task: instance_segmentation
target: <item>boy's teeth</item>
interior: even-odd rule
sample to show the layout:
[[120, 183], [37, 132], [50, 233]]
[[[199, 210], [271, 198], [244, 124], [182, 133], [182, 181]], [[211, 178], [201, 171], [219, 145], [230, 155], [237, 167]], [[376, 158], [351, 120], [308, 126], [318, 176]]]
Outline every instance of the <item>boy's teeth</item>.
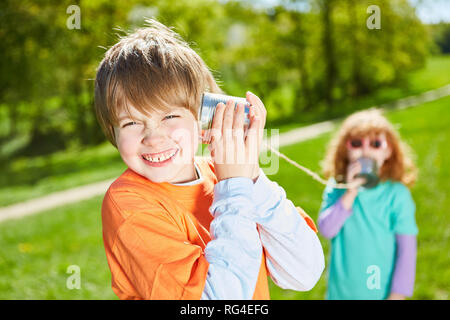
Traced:
[[172, 157], [176, 152], [176, 151], [174, 152], [169, 154], [163, 155], [162, 156], [153, 158], [149, 156], [143, 156], [144, 158], [145, 159], [151, 162], [161, 162], [166, 160]]

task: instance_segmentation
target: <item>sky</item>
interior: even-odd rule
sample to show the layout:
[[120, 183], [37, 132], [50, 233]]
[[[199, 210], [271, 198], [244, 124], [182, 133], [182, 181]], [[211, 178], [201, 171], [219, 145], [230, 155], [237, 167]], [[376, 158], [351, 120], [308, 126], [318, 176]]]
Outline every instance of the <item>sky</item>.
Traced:
[[[408, 0], [412, 5], [417, 6], [417, 14], [420, 19], [425, 23], [432, 23], [445, 22], [450, 23], [450, 0]], [[262, 7], [275, 5], [282, 1], [278, 0], [240, 0], [243, 1], [253, 3], [254, 5]]]
[[[423, 22], [428, 23], [432, 23], [445, 22], [450, 23], [450, 0], [421, 0], [419, 4], [417, 11], [418, 16]], [[419, 0], [409, 0], [414, 6]]]

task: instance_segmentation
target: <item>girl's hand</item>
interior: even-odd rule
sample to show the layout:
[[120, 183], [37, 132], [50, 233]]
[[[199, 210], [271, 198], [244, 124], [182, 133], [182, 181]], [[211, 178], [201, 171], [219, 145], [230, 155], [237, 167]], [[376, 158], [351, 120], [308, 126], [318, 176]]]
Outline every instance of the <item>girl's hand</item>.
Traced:
[[396, 293], [390, 293], [389, 298], [388, 296], [387, 300], [404, 300], [407, 298], [404, 295]]
[[252, 105], [250, 108], [250, 124], [245, 137], [244, 134], [244, 105], [239, 103], [235, 109], [233, 100], [228, 101], [226, 107], [222, 102], [217, 105], [211, 131], [211, 142], [209, 146], [215, 167], [216, 175], [219, 181], [234, 177], [247, 177], [254, 180], [258, 177], [259, 171], [259, 165], [258, 161], [260, 144], [262, 139], [262, 130], [265, 120], [265, 110], [262, 104], [257, 97], [247, 92], [247, 98]]
[[346, 178], [346, 183], [350, 185], [345, 193], [342, 197], [342, 204], [345, 209], [350, 210], [353, 206], [353, 204], [358, 192], [358, 187], [362, 185], [366, 182], [366, 179], [360, 177], [356, 178], [355, 176], [362, 171], [361, 164], [357, 161], [353, 161], [355, 162], [350, 163], [347, 169]]
[[360, 163], [357, 161], [355, 161], [350, 163], [347, 169], [346, 178], [346, 183], [350, 185], [349, 190], [353, 191], [354, 192], [358, 190], [356, 189], [365, 183], [366, 183], [366, 179], [360, 177], [356, 177], [357, 174], [361, 172], [362, 168]]

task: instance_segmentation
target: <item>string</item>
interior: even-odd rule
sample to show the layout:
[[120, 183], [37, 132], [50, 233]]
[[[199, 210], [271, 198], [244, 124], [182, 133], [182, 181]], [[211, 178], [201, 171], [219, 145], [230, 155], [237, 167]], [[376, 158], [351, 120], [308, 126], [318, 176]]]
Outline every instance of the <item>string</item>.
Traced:
[[[304, 172], [318, 182], [324, 185], [328, 185], [328, 182], [316, 173], [305, 167], [299, 164], [295, 161], [291, 159], [277, 150], [273, 148], [269, 145], [265, 143], [268, 149], [272, 152], [276, 154], [279, 158], [283, 158], [283, 159]], [[354, 185], [356, 184], [335, 183], [332, 188], [341, 189], [348, 189], [356, 186]]]
[[[287, 156], [270, 146], [267, 141], [263, 141], [263, 142], [269, 150], [277, 155], [278, 157], [283, 159], [292, 165], [304, 172], [318, 182], [326, 186], [328, 185], [328, 182], [319, 175], [311, 170], [301, 165]], [[340, 189], [347, 189], [354, 188], [358, 186], [358, 184], [355, 180], [355, 182], [346, 184], [347, 183], [335, 183], [333, 184], [333, 188]], [[208, 141], [205, 143], [210, 143], [210, 139], [205, 139], [202, 141]], [[202, 135], [204, 138], [207, 133], [202, 133]]]

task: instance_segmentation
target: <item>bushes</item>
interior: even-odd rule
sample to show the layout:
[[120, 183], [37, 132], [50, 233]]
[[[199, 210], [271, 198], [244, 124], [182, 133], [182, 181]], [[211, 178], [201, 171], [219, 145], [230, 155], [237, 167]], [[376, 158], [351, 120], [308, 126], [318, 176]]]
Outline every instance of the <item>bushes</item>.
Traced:
[[44, 153], [76, 145], [94, 145], [104, 140], [93, 111], [93, 82], [97, 65], [101, 60], [106, 48], [117, 42], [115, 26], [127, 30], [143, 26], [144, 15], [152, 15], [181, 34], [210, 66], [224, 90], [230, 94], [242, 96], [249, 89], [262, 98], [268, 110], [268, 125], [296, 119], [301, 111], [303, 119], [318, 120], [336, 113], [337, 107], [362, 96], [370, 95], [380, 88], [402, 85], [410, 71], [423, 66], [429, 45], [425, 29], [406, 0], [376, 0], [381, 12], [381, 29], [370, 30], [366, 27], [367, 7], [373, 2], [366, 0], [319, 0], [289, 1], [290, 5], [266, 9], [249, 6], [250, 2], [197, 0], [108, 2], [100, 0], [80, 2], [81, 29], [67, 29], [67, 4], [52, 0], [41, 1], [38, 5], [32, 0], [23, 0], [18, 6], [14, 0], [5, 0], [0, 3], [1, 19], [0, 63], [2, 70], [0, 77], [0, 141], [14, 141], [19, 137], [28, 144], [15, 152]]

